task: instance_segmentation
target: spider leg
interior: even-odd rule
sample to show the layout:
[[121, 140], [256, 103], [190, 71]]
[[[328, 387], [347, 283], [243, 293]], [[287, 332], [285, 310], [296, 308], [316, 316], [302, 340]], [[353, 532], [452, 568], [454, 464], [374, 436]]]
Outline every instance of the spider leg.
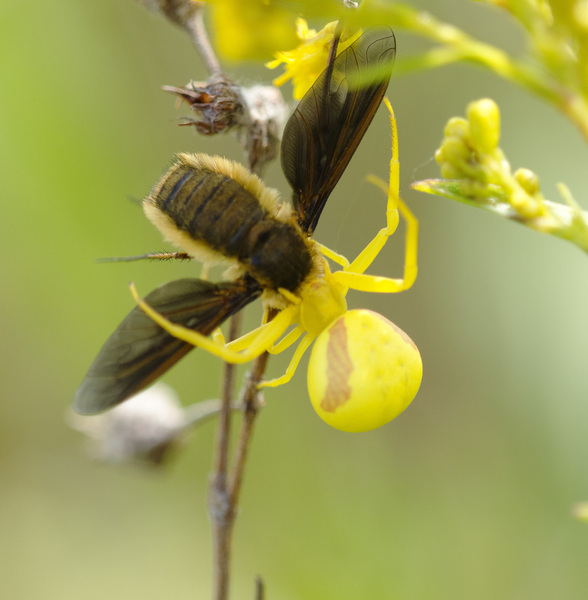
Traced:
[[[267, 322], [257, 328], [226, 344], [227, 348], [239, 352], [250, 346], [252, 342], [267, 325]], [[290, 332], [277, 344], [267, 349], [270, 354], [279, 354], [296, 342], [296, 341], [304, 331], [299, 325]]]
[[248, 340], [248, 346], [239, 352], [196, 331], [174, 323], [170, 321], [157, 312], [139, 297], [135, 287], [131, 283], [131, 291], [135, 300], [142, 310], [165, 330], [176, 338], [203, 349], [227, 362], [235, 364], [241, 364], [252, 360], [263, 353], [274, 344], [297, 318], [298, 307], [294, 305], [288, 306], [283, 310], [271, 321], [255, 330], [255, 335], [250, 336]]
[[[414, 283], [417, 273], [418, 223], [416, 218], [407, 206], [399, 197], [399, 174], [397, 129], [393, 111], [389, 101], [384, 99], [390, 113], [390, 119], [392, 130], [392, 158], [390, 164], [390, 176], [389, 185], [374, 177], [370, 177], [371, 181], [386, 192], [388, 196], [386, 215], [387, 223], [349, 266], [332, 274], [332, 278], [345, 287], [360, 291], [386, 293], [395, 293], [409, 288]], [[396, 230], [399, 222], [400, 214], [407, 223], [404, 268], [404, 276], [400, 278], [393, 278], [365, 275], [365, 271], [372, 263], [384, 246], [389, 238]]]
[[350, 264], [348, 259], [344, 256], [332, 250], [320, 243], [316, 242], [323, 255], [332, 260], [337, 264], [341, 265], [345, 268], [348, 268]]
[[270, 380], [261, 382], [258, 386], [258, 388], [267, 387], [276, 387], [289, 382], [294, 374], [305, 351], [310, 347], [316, 336], [307, 333], [302, 339], [293, 355], [284, 375], [280, 377]]
[[268, 349], [268, 353], [277, 355], [285, 350], [295, 343], [305, 331], [299, 324], [297, 327], [290, 332], [281, 340], [275, 345], [271, 348]]

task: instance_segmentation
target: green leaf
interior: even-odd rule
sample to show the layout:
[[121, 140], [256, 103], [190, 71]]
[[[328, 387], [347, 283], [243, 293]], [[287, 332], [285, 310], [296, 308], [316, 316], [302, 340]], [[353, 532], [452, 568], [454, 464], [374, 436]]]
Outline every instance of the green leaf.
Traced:
[[546, 214], [533, 218], [525, 218], [510, 205], [508, 195], [500, 186], [493, 184], [488, 184], [480, 186], [460, 180], [428, 179], [412, 183], [410, 188], [429, 194], [441, 196], [458, 202], [486, 210], [511, 220], [518, 222], [538, 231], [559, 237], [570, 241], [588, 253], [588, 213], [580, 210], [577, 206], [569, 205], [543, 200], [542, 203], [547, 210]]

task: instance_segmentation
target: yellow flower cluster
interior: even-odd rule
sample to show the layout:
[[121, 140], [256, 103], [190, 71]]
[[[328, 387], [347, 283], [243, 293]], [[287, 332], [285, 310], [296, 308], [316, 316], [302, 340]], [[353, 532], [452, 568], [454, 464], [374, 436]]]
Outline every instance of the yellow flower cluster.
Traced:
[[[487, 188], [488, 184], [498, 185], [507, 194], [509, 203], [523, 219], [533, 219], [545, 215], [546, 211], [536, 175], [527, 169], [512, 174], [510, 166], [502, 150], [498, 146], [500, 138], [500, 115], [498, 107], [491, 99], [485, 98], [469, 103], [467, 110], [467, 119], [457, 117], [451, 118], [445, 129], [445, 137], [435, 156], [441, 167], [442, 175], [449, 179], [459, 179], [470, 189], [470, 193], [483, 196], [489, 193], [494, 193], [493, 188]], [[534, 175], [535, 185], [527, 189], [530, 179], [530, 174]]]
[[[313, 29], [309, 29], [307, 23], [304, 19], [300, 18], [296, 20], [296, 34], [301, 43], [293, 50], [276, 52], [275, 54], [276, 59], [265, 64], [268, 68], [273, 69], [284, 63], [286, 71], [272, 82], [278, 87], [291, 80], [294, 87], [293, 97], [300, 100], [320, 74], [324, 70], [337, 23], [333, 22], [329, 23], [319, 32]], [[355, 35], [349, 36], [342, 35], [338, 48], [338, 53], [347, 48], [362, 33], [357, 31]]]
[[439, 195], [490, 211], [523, 224], [533, 229], [569, 240], [588, 252], [588, 213], [582, 212], [565, 185], [559, 184], [558, 188], [566, 204], [555, 203], [545, 199], [541, 191], [538, 176], [530, 169], [520, 168], [513, 172], [510, 163], [499, 145], [500, 137], [500, 115], [498, 107], [492, 100], [486, 98], [470, 103], [467, 108], [467, 118], [454, 117], [449, 120], [444, 131], [444, 138], [434, 157], [441, 167], [442, 179], [420, 181], [412, 184], [412, 188], [427, 193]]

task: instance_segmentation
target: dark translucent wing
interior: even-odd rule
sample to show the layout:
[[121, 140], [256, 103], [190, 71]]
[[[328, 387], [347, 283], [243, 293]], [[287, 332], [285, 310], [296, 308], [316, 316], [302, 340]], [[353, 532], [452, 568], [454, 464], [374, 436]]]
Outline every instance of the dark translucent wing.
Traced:
[[[84, 415], [95, 414], [118, 404], [140, 391], [164, 373], [194, 347], [168, 334], [137, 306], [127, 316], [102, 347], [77, 391], [74, 400], [74, 411]], [[254, 280], [248, 278], [225, 283], [216, 283], [195, 279], [185, 279], [173, 281], [158, 288], [145, 297], [146, 302], [170, 320], [207, 335], [228, 318], [260, 295], [261, 289]]]
[[[331, 69], [325, 70], [302, 99], [286, 125], [281, 146], [282, 168], [293, 190], [293, 203], [300, 224], [305, 232], [312, 233], [316, 226], [327, 199], [340, 178], [373, 118], [387, 87], [395, 55], [395, 38], [391, 28], [373, 28], [368, 30], [349, 47], [336, 57]], [[351, 88], [349, 80], [354, 79], [371, 67], [382, 67], [382, 79], [369, 85]]]

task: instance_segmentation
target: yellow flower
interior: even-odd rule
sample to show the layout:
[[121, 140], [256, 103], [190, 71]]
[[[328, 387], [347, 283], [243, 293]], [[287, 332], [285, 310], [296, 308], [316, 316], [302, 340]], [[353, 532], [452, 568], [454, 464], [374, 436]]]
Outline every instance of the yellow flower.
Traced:
[[267, 0], [208, 0], [211, 16], [215, 39], [215, 45], [221, 55], [226, 59], [235, 61], [253, 59], [265, 60], [285, 44], [295, 44], [296, 40], [294, 28], [295, 14]]
[[[279, 87], [291, 78], [294, 89], [293, 95], [295, 99], [301, 99], [306, 92], [325, 68], [329, 51], [337, 23], [333, 22], [329, 23], [319, 32], [309, 28], [305, 20], [299, 17], [296, 22], [296, 35], [301, 42], [294, 50], [277, 52], [274, 60], [266, 63], [267, 68], [274, 69], [283, 63], [286, 71], [272, 82]], [[354, 42], [360, 32], [353, 35], [347, 35], [343, 34], [338, 46], [338, 54]]]

